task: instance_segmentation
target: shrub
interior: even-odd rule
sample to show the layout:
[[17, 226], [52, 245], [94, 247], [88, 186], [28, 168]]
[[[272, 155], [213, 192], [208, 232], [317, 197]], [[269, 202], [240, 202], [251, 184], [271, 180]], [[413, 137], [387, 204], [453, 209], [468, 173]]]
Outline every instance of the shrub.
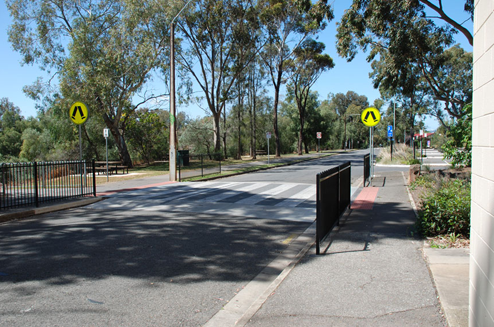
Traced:
[[438, 189], [424, 194], [422, 201], [422, 207], [417, 224], [419, 231], [425, 236], [434, 236], [454, 233], [456, 235], [460, 235], [469, 238], [470, 228], [470, 182], [459, 180], [449, 180], [439, 185]]

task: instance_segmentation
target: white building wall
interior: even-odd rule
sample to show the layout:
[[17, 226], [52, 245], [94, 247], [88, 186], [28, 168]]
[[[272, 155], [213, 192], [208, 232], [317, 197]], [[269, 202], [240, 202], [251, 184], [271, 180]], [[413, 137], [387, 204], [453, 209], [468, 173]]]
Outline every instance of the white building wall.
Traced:
[[469, 320], [470, 326], [494, 326], [494, 0], [475, 0], [474, 32], [474, 53], [473, 136], [472, 191], [470, 282], [470, 313]]

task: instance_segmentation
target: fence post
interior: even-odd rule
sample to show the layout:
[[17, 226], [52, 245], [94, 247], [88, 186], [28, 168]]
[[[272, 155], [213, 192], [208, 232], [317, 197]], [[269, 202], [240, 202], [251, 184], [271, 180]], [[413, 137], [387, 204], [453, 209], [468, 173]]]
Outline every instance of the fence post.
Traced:
[[38, 207], [39, 207], [38, 196], [38, 184], [37, 163], [38, 162], [34, 161], [34, 166], [33, 164], [34, 170], [34, 179], [35, 197], [35, 206]]
[[204, 176], [203, 171], [204, 166], [203, 161], [203, 159], [204, 155], [202, 154], [200, 155], [201, 159], [201, 177], [202, 177]]
[[338, 216], [336, 222], [336, 226], [339, 226], [341, 209], [341, 190], [342, 186], [341, 179], [341, 165], [339, 165], [338, 168], [338, 191], [337, 189], [338, 197], [337, 206], [338, 212]]
[[180, 152], [177, 151], [178, 165], [178, 181], [181, 182], [181, 160], [180, 156], [181, 156]]
[[218, 156], [219, 164], [219, 172], [221, 175], [221, 165], [222, 155], [221, 152]]
[[318, 228], [321, 220], [320, 203], [320, 174], [317, 174], [316, 177], [316, 255], [320, 255], [320, 239], [319, 241], [320, 235], [320, 228]]
[[[95, 170], [95, 159], [92, 159], [92, 166], [93, 188], [93, 194], [95, 198], [96, 196], [96, 187]], [[108, 164], [107, 167], [108, 169]], [[108, 179], [108, 174], [107, 177]]]

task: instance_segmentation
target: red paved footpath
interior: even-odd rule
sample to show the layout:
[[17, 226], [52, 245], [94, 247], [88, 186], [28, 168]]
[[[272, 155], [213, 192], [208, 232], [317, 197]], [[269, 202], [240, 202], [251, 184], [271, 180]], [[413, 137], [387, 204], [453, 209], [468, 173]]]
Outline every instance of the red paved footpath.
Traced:
[[377, 187], [366, 187], [368, 188], [363, 188], [362, 190], [355, 200], [351, 205], [351, 209], [354, 210], [372, 210], [379, 188]]

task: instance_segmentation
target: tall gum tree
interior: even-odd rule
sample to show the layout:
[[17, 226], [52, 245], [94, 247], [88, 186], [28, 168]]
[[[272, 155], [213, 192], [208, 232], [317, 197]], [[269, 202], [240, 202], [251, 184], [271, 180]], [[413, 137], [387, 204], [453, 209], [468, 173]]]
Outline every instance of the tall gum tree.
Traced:
[[269, 0], [261, 3], [261, 14], [260, 16], [263, 28], [268, 41], [261, 55], [270, 77], [274, 90], [273, 125], [273, 131], [275, 139], [275, 156], [280, 157], [280, 138], [278, 128], [278, 112], [279, 98], [282, 84], [286, 81], [287, 70], [286, 63], [293, 55], [293, 51], [309, 36], [315, 34], [326, 27], [326, 21], [330, 21], [334, 18], [332, 10], [325, 0], [321, 0], [314, 3], [307, 0]]
[[[470, 36], [468, 30], [463, 28], [461, 24], [453, 20], [446, 14], [441, 0], [431, 1], [405, 0], [394, 1], [378, 0], [354, 0], [351, 6], [342, 17], [338, 27], [337, 44], [338, 53], [349, 60], [353, 59], [359, 48], [365, 51], [369, 48], [368, 61], [379, 62], [379, 71], [373, 73], [375, 88], [383, 85], [387, 89], [395, 89], [406, 96], [419, 87], [413, 83], [427, 82], [430, 95], [436, 100], [444, 102], [444, 109], [453, 117], [459, 118], [463, 113], [462, 108], [471, 96], [467, 95], [447, 79], [443, 73], [451, 69], [453, 51], [448, 53], [447, 49], [453, 45], [453, 35], [459, 31], [470, 41]], [[464, 70], [455, 76], [463, 80], [468, 80], [472, 70], [463, 64]], [[438, 13], [440, 17], [427, 17], [426, 6]], [[465, 11], [471, 14], [471, 1], [465, 1]], [[439, 18], [448, 23], [441, 26], [434, 22], [434, 18]], [[416, 78], [417, 73], [422, 79]]]
[[325, 48], [324, 44], [309, 38], [304, 41], [294, 52], [295, 56], [293, 60], [287, 63], [290, 73], [290, 79], [289, 88], [293, 92], [296, 102], [299, 114], [299, 131], [297, 147], [298, 155], [302, 155], [302, 145], [307, 143], [304, 139], [304, 127], [307, 117], [307, 105], [309, 98], [311, 88], [316, 82], [322, 73], [334, 67], [333, 59], [327, 54], [322, 54]]
[[89, 106], [91, 115], [102, 118], [115, 140], [121, 160], [130, 167], [132, 163], [125, 140], [126, 121], [140, 105], [157, 96], [153, 94], [142, 94], [142, 101], [137, 104], [133, 103], [133, 98], [142, 92], [153, 71], [161, 68], [167, 57], [168, 23], [169, 19], [163, 3], [151, 2], [144, 3], [134, 0], [106, 0], [95, 2], [88, 0], [46, 0], [40, 1], [18, 0], [7, 0], [7, 6], [14, 21], [9, 30], [9, 40], [13, 46], [23, 57], [23, 64], [36, 64], [58, 76], [62, 94], [69, 107], [72, 101], [83, 101]]
[[193, 77], [202, 91], [209, 110], [213, 116], [214, 152], [220, 152], [221, 142], [220, 126], [222, 114], [225, 110], [225, 106], [230, 99], [230, 91], [244, 70], [255, 57], [258, 51], [259, 45], [256, 33], [251, 33], [258, 29], [258, 16], [256, 4], [251, 1], [199, 0], [190, 5], [178, 21], [179, 30], [184, 35], [184, 51], [177, 53], [177, 58], [180, 63]]

